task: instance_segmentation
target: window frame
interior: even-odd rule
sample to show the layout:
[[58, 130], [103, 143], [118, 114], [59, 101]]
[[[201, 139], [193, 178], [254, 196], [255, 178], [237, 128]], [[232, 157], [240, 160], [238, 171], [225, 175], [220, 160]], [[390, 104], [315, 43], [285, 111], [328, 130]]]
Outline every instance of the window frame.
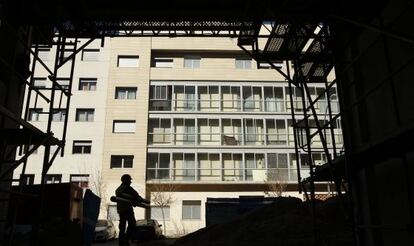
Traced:
[[[45, 179], [45, 184], [58, 184], [62, 183], [62, 174], [46, 174]], [[48, 182], [48, 178], [52, 178], [52, 182]]]
[[[183, 200], [182, 203], [182, 220], [201, 220], [201, 200]], [[183, 211], [187, 208], [188, 209], [190, 209], [190, 217], [185, 217], [185, 212]], [[194, 209], [198, 209], [198, 214], [196, 213], [194, 213]], [[194, 214], [198, 215], [199, 216], [194, 216]], [[187, 203], [189, 204], [184, 204]], [[192, 203], [194, 204], [191, 204]]]
[[[97, 78], [89, 78], [81, 77], [80, 79], [79, 77], [79, 81], [78, 90], [81, 91], [96, 91], [97, 85]], [[83, 89], [83, 84], [85, 84], [87, 85], [87, 89]], [[94, 89], [91, 89], [93, 85], [94, 85]]]
[[[184, 59], [183, 68], [188, 69], [197, 69], [201, 68], [201, 60], [202, 60], [201, 56], [184, 56]], [[191, 66], [187, 66], [186, 64], [188, 64], [185, 62], [190, 62]]]
[[[136, 133], [136, 120], [113, 120], [112, 129], [112, 133], [120, 133], [125, 134], [132, 133]], [[115, 131], [115, 125], [118, 123], [134, 123], [134, 127], [133, 131]]]
[[[92, 146], [92, 140], [73, 140], [72, 149], [72, 154], [91, 154]], [[80, 147], [81, 152], [76, 151], [75, 153], [75, 147]], [[81, 145], [81, 144], [85, 144], [86, 145]], [[89, 146], [89, 150], [88, 148]], [[80, 145], [77, 145], [78, 144]]]
[[[236, 57], [235, 60], [235, 68], [238, 69], [252, 69], [252, 59], [245, 57]], [[247, 65], [248, 63], [248, 67]]]
[[[136, 95], [137, 97], [138, 88], [136, 87], [132, 87], [122, 86], [118, 87], [119, 86], [115, 87], [115, 99], [118, 100], [136, 100]], [[119, 97], [118, 93], [123, 90], [125, 91], [125, 98], [123, 98]], [[129, 98], [129, 95], [132, 94], [133, 91], [135, 94], [134, 98]]]
[[[76, 122], [94, 122], [95, 110], [94, 108], [76, 108], [76, 112], [75, 119]], [[88, 120], [80, 120], [80, 115], [82, 112], [86, 113], [86, 119]], [[89, 120], [89, 115], [92, 114], [92, 120]]]
[[[88, 174], [70, 174], [70, 177], [69, 182], [76, 185], [81, 188], [89, 188], [90, 175]], [[82, 180], [76, 181], [73, 180], [73, 178], [85, 178], [83, 177], [87, 177], [87, 181]], [[86, 185], [84, 185], [82, 184], [86, 182]]]
[[[95, 49], [91, 48], [93, 49], [83, 49], [82, 52], [81, 57], [81, 61], [93, 62], [98, 61], [99, 61], [99, 55], [100, 49]], [[86, 60], [85, 59], [84, 54], [85, 56], [85, 52], [96, 52], [97, 54], [97, 55], [96, 59]]]
[[[134, 155], [111, 155], [110, 160], [110, 169], [130, 168], [133, 168]], [[115, 158], [117, 158], [121, 159], [121, 165], [116, 167], [113, 165], [115, 160]], [[125, 163], [126, 165], [125, 160], [126, 158], [131, 158], [131, 166], [127, 166], [126, 168]]]
[[[117, 58], [117, 67], [120, 68], [136, 68], [140, 67], [139, 55], [118, 55]], [[136, 62], [136, 66], [120, 66], [120, 60], [123, 59], [134, 59], [138, 60]]]

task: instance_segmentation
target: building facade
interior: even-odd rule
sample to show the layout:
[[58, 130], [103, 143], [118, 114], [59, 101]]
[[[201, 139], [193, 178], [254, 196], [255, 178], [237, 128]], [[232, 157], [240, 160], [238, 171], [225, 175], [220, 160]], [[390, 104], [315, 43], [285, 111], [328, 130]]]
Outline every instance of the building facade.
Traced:
[[[68, 136], [64, 158], [57, 158], [47, 177], [47, 182], [76, 182], [85, 187], [89, 187], [102, 196], [102, 209], [99, 217], [117, 220], [115, 205], [108, 200], [119, 184], [121, 175], [128, 172], [133, 178], [133, 185], [141, 195], [152, 199], [152, 209], [136, 209], [136, 218], [157, 218], [165, 227], [168, 235], [189, 233], [205, 226], [205, 201], [209, 197], [263, 196], [272, 192], [270, 182], [282, 182], [286, 187], [285, 195], [302, 197], [297, 190], [297, 161], [295, 157], [294, 141], [291, 114], [290, 92], [294, 99], [294, 110], [303, 110], [301, 91], [290, 90], [284, 77], [268, 66], [258, 65], [242, 52], [233, 39], [217, 38], [146, 38], [117, 37], [105, 39], [104, 47], [99, 46], [100, 42], [92, 43], [77, 59], [72, 101], [70, 113], [56, 112], [56, 122], [63, 117], [69, 117]], [[27, 170], [27, 182], [39, 183], [42, 159], [40, 153], [30, 157]], [[42, 125], [42, 105], [31, 105], [31, 119], [35, 125]], [[327, 99], [321, 98], [315, 107], [322, 121], [327, 119]], [[325, 158], [320, 141], [313, 141], [314, 147], [321, 146], [321, 154], [314, 154], [313, 158], [316, 164], [324, 164]], [[306, 157], [299, 159], [302, 177], [309, 176]], [[315, 99], [323, 89], [323, 84], [310, 85], [311, 93]], [[336, 93], [331, 91], [332, 111], [338, 111]], [[339, 121], [335, 133], [336, 144], [342, 144]], [[35, 73], [40, 87], [43, 80], [41, 69]], [[286, 72], [286, 62], [274, 64]], [[54, 52], [52, 48], [44, 52], [45, 59]]]

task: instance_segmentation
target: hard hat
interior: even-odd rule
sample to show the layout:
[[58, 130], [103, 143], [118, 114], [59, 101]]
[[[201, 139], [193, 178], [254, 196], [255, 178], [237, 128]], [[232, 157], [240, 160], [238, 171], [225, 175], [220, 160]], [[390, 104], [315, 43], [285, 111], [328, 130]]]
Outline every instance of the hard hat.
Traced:
[[132, 180], [131, 176], [128, 174], [124, 174], [123, 176], [122, 174], [121, 180], [123, 183], [128, 182]]

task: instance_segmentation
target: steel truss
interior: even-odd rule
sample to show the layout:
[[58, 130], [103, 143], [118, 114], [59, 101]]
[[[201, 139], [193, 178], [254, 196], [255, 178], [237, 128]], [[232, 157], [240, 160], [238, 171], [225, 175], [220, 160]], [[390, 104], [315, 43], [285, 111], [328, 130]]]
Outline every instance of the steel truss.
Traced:
[[[259, 63], [267, 63], [289, 82], [291, 113], [293, 123], [295, 143], [295, 150], [298, 180], [298, 188], [300, 192], [304, 191], [306, 198], [311, 201], [311, 208], [313, 216], [315, 243], [322, 239], [323, 235], [318, 234], [317, 229], [315, 201], [315, 184], [319, 182], [328, 183], [333, 182], [336, 194], [339, 198], [344, 209], [345, 215], [348, 219], [352, 218], [352, 209], [345, 194], [349, 193], [346, 182], [344, 162], [338, 160], [344, 158], [342, 148], [336, 143], [335, 134], [337, 127], [337, 121], [341, 119], [340, 113], [335, 114], [332, 109], [332, 91], [335, 87], [337, 80], [329, 81], [328, 76], [332, 71], [334, 62], [332, 52], [329, 46], [329, 26], [322, 24], [305, 24], [291, 23], [289, 24], [273, 24], [268, 38], [264, 46], [260, 47], [260, 36], [248, 39], [240, 36], [238, 44], [248, 55]], [[312, 98], [309, 88], [309, 83], [316, 83], [324, 85], [324, 89], [316, 98]], [[305, 154], [310, 173], [309, 177], [302, 179], [300, 161]], [[326, 100], [327, 108], [325, 114], [317, 114], [315, 106], [321, 99]], [[313, 154], [323, 152], [326, 157], [326, 163], [322, 165], [316, 164], [313, 158]], [[281, 60], [286, 61], [286, 72], [273, 64], [280, 61]], [[301, 98], [300, 106], [294, 102], [293, 89], [297, 91]], [[321, 143], [323, 148], [316, 148], [313, 143], [317, 137]]]
[[[23, 48], [31, 59], [30, 77], [27, 79], [21, 75], [21, 71], [16, 70], [4, 59], [0, 56], [0, 64], [12, 74], [18, 77], [20, 83], [25, 87], [26, 94], [24, 106], [25, 106], [22, 116], [16, 114], [8, 109], [8, 105], [0, 105], [0, 115], [15, 123], [15, 127], [11, 128], [6, 128], [3, 119], [1, 130], [1, 136], [0, 160], [1, 164], [0, 175], [0, 182], [10, 182], [18, 185], [13, 190], [0, 190], [0, 192], [4, 192], [12, 195], [9, 199], [4, 199], [0, 202], [10, 202], [10, 199], [17, 199], [18, 202], [23, 196], [29, 197], [29, 194], [23, 193], [24, 180], [29, 156], [35, 152], [40, 146], [44, 146], [44, 152], [41, 179], [41, 192], [39, 196], [31, 196], [39, 207], [39, 213], [33, 224], [35, 238], [42, 222], [43, 208], [43, 198], [47, 173], [59, 153], [63, 158], [66, 139], [67, 127], [71, 96], [76, 55], [96, 39], [92, 38], [78, 48], [78, 38], [70, 39], [59, 34], [52, 40], [49, 40], [47, 47], [55, 47], [56, 49], [53, 68], [49, 68], [46, 64], [39, 56], [39, 51], [45, 45], [36, 44], [30, 46], [28, 40], [25, 40], [17, 35], [17, 30], [11, 25], [3, 21], [1, 27], [6, 29], [11, 33], [15, 33], [14, 37]], [[30, 106], [36, 108], [39, 101], [45, 101], [48, 105], [48, 111], [40, 113], [47, 115], [47, 125], [46, 129], [40, 129], [29, 123], [30, 111]], [[34, 71], [38, 65], [48, 73], [48, 79], [51, 83], [51, 87], [40, 88], [35, 86]], [[53, 131], [53, 115], [58, 112], [65, 112], [64, 123], [62, 127], [62, 135], [56, 136]], [[13, 242], [13, 233], [18, 212], [16, 208], [9, 222], [10, 236], [5, 244], [11, 245]], [[21, 167], [20, 179], [9, 179], [17, 167]], [[30, 26], [28, 33], [39, 35], [42, 33]], [[59, 84], [58, 79], [63, 78], [67, 83], [67, 87]], [[69, 72], [62, 70], [63, 65], [70, 66]], [[19, 149], [20, 159], [16, 159], [15, 153]], [[56, 145], [56, 149], [51, 148]]]

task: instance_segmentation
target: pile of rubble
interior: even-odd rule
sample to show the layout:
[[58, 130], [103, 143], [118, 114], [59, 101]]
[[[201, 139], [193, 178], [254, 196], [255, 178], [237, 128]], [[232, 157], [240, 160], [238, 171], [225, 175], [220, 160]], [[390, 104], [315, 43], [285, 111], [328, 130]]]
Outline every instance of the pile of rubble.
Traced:
[[[315, 239], [314, 235], [312, 215], [309, 202], [303, 202], [300, 199], [291, 197], [280, 197], [272, 204], [252, 211], [228, 222], [201, 229], [184, 237], [179, 239], [175, 242], [174, 246], [191, 246], [195, 245], [200, 246], [260, 246], [306, 246], [314, 245]], [[337, 198], [330, 198], [325, 201], [317, 201], [316, 206], [317, 230], [316, 245], [326, 245], [345, 246], [352, 245], [352, 234], [349, 226], [346, 225], [343, 210], [339, 201]]]

